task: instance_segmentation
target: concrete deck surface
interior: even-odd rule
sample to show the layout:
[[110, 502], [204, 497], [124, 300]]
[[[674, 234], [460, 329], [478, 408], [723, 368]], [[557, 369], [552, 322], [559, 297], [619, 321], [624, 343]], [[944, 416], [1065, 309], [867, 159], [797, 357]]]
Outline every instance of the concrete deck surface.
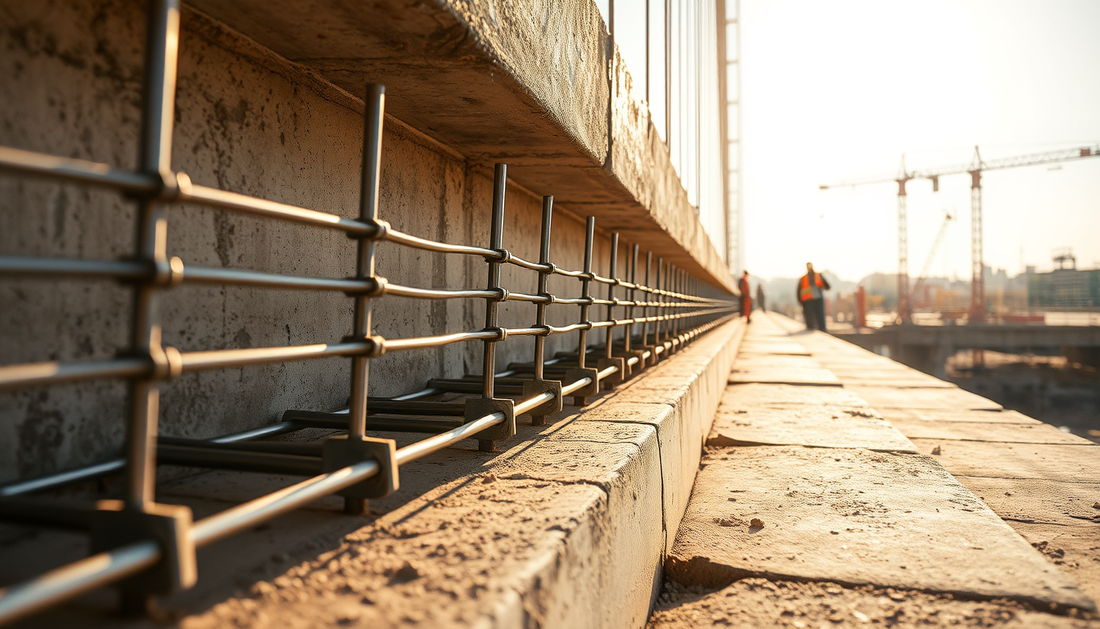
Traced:
[[[878, 623], [893, 626], [948, 625], [1042, 627], [1099, 626], [1094, 599], [1100, 596], [1100, 510], [1090, 501], [1099, 500], [1100, 448], [939, 380], [819, 332], [805, 333], [789, 320], [758, 314], [750, 325], [714, 423], [691, 500], [666, 565], [667, 584], [650, 626], [809, 626]], [[787, 364], [792, 382], [779, 380]]]

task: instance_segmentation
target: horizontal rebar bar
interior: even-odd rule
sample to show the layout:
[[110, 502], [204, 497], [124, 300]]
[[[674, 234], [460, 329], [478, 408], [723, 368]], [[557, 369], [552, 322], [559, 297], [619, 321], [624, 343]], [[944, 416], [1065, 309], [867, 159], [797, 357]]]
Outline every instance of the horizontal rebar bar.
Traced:
[[340, 230], [352, 236], [367, 238], [375, 237], [380, 232], [379, 227], [330, 213], [322, 212], [198, 185], [193, 185], [180, 190], [179, 200], [196, 203], [238, 212], [313, 226]]
[[8, 147], [0, 146], [0, 170], [10, 170], [24, 174], [63, 179], [74, 182], [113, 187], [124, 192], [136, 194], [147, 194], [154, 193], [160, 185], [155, 178], [143, 173], [136, 173], [115, 168], [109, 165], [75, 158], [66, 158]]

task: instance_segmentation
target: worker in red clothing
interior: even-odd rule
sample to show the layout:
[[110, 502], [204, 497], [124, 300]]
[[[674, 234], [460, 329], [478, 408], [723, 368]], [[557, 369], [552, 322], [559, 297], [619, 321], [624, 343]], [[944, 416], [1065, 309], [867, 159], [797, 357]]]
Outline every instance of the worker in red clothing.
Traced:
[[739, 281], [738, 287], [740, 292], [741, 306], [742, 314], [746, 318], [747, 323], [751, 323], [752, 299], [752, 295], [747, 270], [745, 270]]
[[797, 299], [801, 303], [805, 322], [808, 330], [817, 330], [826, 331], [824, 300], [824, 291], [831, 288], [823, 276], [815, 272], [812, 263], [808, 262], [806, 266], [807, 274], [801, 277], [797, 285], [796, 291]]

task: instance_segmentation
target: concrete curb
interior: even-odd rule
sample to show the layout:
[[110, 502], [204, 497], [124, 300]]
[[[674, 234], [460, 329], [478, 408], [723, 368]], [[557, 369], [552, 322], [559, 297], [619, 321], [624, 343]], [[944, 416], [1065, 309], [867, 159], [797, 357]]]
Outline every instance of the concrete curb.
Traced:
[[[691, 494], [704, 445], [746, 326], [737, 319], [696, 340], [691, 346], [646, 374], [626, 384], [579, 415], [570, 426], [555, 434], [554, 440], [591, 440], [605, 445], [601, 457], [614, 456], [613, 444], [629, 441], [637, 445], [637, 456], [616, 461], [606, 472], [611, 479], [604, 487], [607, 501], [584, 511], [577, 530], [563, 539], [555, 551], [540, 558], [543, 565], [529, 578], [513, 585], [519, 597], [512, 603], [529, 610], [536, 599], [542, 608], [542, 627], [642, 627], [661, 588], [664, 558], [671, 548]], [[500, 615], [492, 625], [498, 627], [530, 626], [517, 610]], [[519, 469], [530, 469], [549, 454], [535, 447], [529, 461], [514, 461]], [[592, 532], [606, 532], [601, 538], [592, 539]]]

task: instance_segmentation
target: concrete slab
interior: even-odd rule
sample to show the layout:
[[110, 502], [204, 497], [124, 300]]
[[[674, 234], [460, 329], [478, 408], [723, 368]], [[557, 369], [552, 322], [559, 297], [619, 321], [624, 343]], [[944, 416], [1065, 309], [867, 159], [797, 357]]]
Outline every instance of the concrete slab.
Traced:
[[851, 356], [827, 352], [815, 352], [813, 356], [824, 365], [828, 364], [829, 368], [856, 369], [866, 368], [871, 369], [884, 369], [884, 371], [918, 374], [928, 377], [933, 377], [916, 369], [892, 361], [888, 358], [884, 358], [875, 354], [861, 354], [857, 356]]
[[897, 368], [909, 368], [887, 357], [852, 346], [843, 347], [816, 343], [802, 343], [806, 348], [824, 361], [840, 364], [861, 364], [865, 363], [891, 365]]
[[764, 341], [755, 337], [754, 339], [745, 341], [742, 345], [740, 353], [746, 355], [754, 355], [758, 354], [777, 355], [808, 356], [812, 354], [799, 344], [787, 342], [784, 340], [768, 341]]
[[812, 357], [808, 356], [786, 355], [759, 355], [747, 354], [743, 351], [738, 354], [735, 364], [735, 368], [744, 371], [755, 369], [771, 370], [778, 369], [803, 369], [818, 370], [823, 369], [822, 364]]
[[927, 375], [915, 370], [904, 370], [874, 365], [855, 367], [838, 367], [826, 362], [821, 363], [831, 371], [847, 386], [879, 386], [909, 388], [958, 388], [955, 384]]
[[[1100, 600], [1100, 537], [1097, 533], [1097, 526], [1086, 524], [1071, 526], [1053, 526], [1014, 522], [1013, 525], [1019, 534], [1046, 556], [1049, 560], [1076, 580], [1083, 591], [1095, 600]], [[1100, 626], [1100, 622], [1094, 621], [1096, 626]]]
[[758, 352], [786, 353], [797, 355], [810, 355], [810, 351], [798, 343], [793, 343], [785, 336], [754, 336], [741, 344], [741, 351]]
[[899, 389], [888, 387], [868, 386], [864, 385], [848, 387], [873, 407], [880, 410], [884, 408], [968, 410], [1001, 410], [1003, 407], [995, 402], [960, 389]]
[[841, 382], [832, 373], [825, 369], [797, 368], [790, 369], [777, 367], [763, 368], [754, 368], [743, 370], [735, 366], [730, 375], [729, 380], [730, 384], [758, 383], [827, 386], [841, 386]]
[[981, 499], [1001, 517], [1014, 525], [1018, 522], [1034, 524], [1052, 524], [1060, 526], [1092, 526], [1095, 533], [1094, 540], [1100, 545], [1100, 532], [1094, 526], [1100, 524], [1100, 509], [1093, 506], [1100, 502], [1100, 483], [1089, 483], [1028, 479], [1008, 479], [955, 475], [960, 482]]
[[706, 458], [665, 572], [680, 583], [720, 587], [740, 578], [755, 576], [794, 580], [816, 580], [955, 593], [973, 597], [1012, 598], [1047, 605], [1096, 609], [1088, 597], [932, 459], [914, 455], [875, 453], [864, 450], [826, 450], [785, 447], [730, 449]]
[[904, 390], [913, 389], [936, 389], [940, 390], [956, 388], [956, 385], [946, 382], [941, 381], [937, 382], [931, 382], [906, 378], [894, 379], [887, 378], [873, 379], [857, 379], [847, 378], [838, 375], [845, 386], [852, 387], [878, 386]]
[[1044, 423], [1034, 424], [1014, 424], [983, 422], [949, 421], [940, 422], [904, 419], [891, 419], [891, 423], [907, 437], [934, 440], [957, 441], [980, 441], [1006, 443], [1030, 443], [1076, 445], [1088, 445], [1092, 442]]
[[745, 383], [730, 385], [723, 394], [723, 400], [744, 409], [765, 406], [780, 408], [788, 408], [793, 406], [826, 405], [856, 409], [867, 409], [867, 404], [852, 392], [843, 388], [827, 386], [804, 386], [769, 383]]
[[961, 441], [944, 442], [940, 440], [911, 439], [921, 452], [928, 453], [937, 446], [941, 447], [940, 462], [954, 474], [995, 478], [1040, 479], [1069, 482], [1100, 483], [1100, 445], [1072, 445], [1016, 444]]
[[962, 422], [1020, 424], [1043, 424], [1041, 422], [1015, 411], [1005, 409], [1000, 411], [978, 410], [932, 409], [913, 409], [885, 407], [877, 410], [885, 418], [891, 421], [900, 420], [915, 420], [931, 422]]
[[750, 578], [738, 581], [719, 591], [707, 592], [669, 582], [648, 625], [648, 629], [694, 629], [702, 627], [830, 627], [887, 626], [896, 629], [958, 626], [995, 627], [1002, 629], [1082, 629], [1100, 626], [1083, 619], [1038, 612], [1019, 602], [960, 600], [948, 595], [867, 586], [847, 587], [827, 582], [792, 582]]
[[714, 447], [769, 445], [799, 445], [808, 447], [863, 448], [879, 451], [898, 451], [916, 453], [916, 447], [888, 422], [874, 414], [869, 408], [864, 409], [831, 405], [805, 405], [777, 407], [762, 405], [746, 407], [740, 400], [735, 387], [731, 387], [725, 395], [716, 415], [714, 426], [707, 440], [707, 446]]

